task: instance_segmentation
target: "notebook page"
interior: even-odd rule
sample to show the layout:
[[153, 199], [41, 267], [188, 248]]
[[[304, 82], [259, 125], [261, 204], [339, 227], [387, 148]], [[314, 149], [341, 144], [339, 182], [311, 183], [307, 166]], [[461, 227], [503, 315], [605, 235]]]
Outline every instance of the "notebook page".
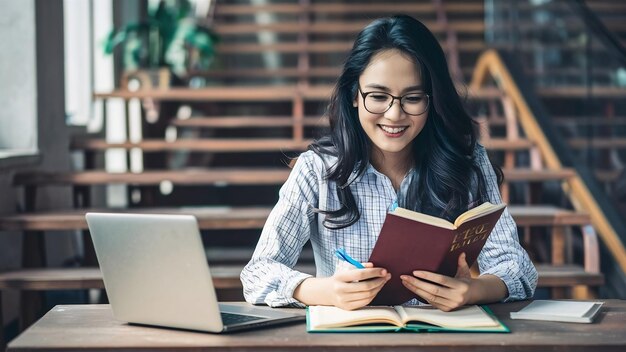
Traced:
[[423, 322], [439, 326], [460, 328], [469, 327], [485, 327], [498, 326], [501, 325], [482, 309], [478, 306], [468, 306], [449, 312], [445, 312], [432, 307], [415, 307], [401, 306], [403, 307], [396, 307], [404, 321], [414, 321]]

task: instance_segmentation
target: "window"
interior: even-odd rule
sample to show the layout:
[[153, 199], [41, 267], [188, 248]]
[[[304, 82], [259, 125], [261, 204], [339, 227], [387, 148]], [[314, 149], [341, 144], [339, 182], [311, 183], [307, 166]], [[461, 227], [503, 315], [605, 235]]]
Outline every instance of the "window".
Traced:
[[0, 107], [0, 161], [18, 156], [31, 156], [37, 154], [37, 92], [36, 55], [35, 8], [34, 0], [20, 1], [0, 0], [0, 43], [4, 43], [0, 53]]

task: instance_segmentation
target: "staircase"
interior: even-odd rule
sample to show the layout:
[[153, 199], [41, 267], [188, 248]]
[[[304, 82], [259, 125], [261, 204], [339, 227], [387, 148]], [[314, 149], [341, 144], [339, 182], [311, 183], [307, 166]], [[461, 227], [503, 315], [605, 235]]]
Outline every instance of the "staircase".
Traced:
[[[593, 187], [608, 221], [615, 223], [614, 228], [623, 228], [623, 219], [626, 212], [626, 174], [624, 170], [626, 132], [624, 125], [626, 118], [626, 37], [626, 4], [622, 1], [601, 0], [597, 1], [550, 1], [541, 3], [526, 1], [505, 1], [487, 3], [486, 19], [495, 24], [494, 30], [485, 34], [488, 45], [512, 50], [522, 64], [522, 70], [529, 84], [538, 94], [549, 118], [566, 145], [573, 150], [573, 161], [589, 174], [587, 184]], [[604, 295], [621, 298], [626, 287], [626, 256], [623, 252], [626, 229], [602, 240], [602, 271], [609, 274], [608, 285], [603, 289]], [[606, 233], [611, 232], [607, 229], [598, 231]], [[494, 31], [499, 26], [503, 29]]]

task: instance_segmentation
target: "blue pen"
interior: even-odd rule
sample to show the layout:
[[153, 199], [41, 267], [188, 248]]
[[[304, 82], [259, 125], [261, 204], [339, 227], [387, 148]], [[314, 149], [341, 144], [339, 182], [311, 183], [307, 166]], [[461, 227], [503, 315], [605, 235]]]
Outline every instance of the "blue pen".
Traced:
[[348, 255], [344, 248], [338, 248], [335, 252], [336, 256], [341, 259], [349, 263], [359, 269], [364, 269], [365, 267], [359, 262], [354, 259]]

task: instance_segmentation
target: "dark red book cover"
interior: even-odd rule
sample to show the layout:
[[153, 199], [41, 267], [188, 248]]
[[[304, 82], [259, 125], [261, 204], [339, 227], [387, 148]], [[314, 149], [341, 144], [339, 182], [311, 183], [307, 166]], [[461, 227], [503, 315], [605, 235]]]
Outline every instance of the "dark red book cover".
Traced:
[[440, 227], [388, 213], [376, 244], [369, 259], [377, 267], [385, 268], [391, 273], [392, 277], [381, 290], [370, 305], [399, 305], [418, 297], [403, 286], [400, 275], [412, 275], [413, 270], [422, 270], [434, 272], [453, 277], [456, 273], [459, 254], [465, 252], [469, 267], [475, 262], [490, 233], [502, 214], [504, 207], [496, 211], [466, 222], [454, 230]]

